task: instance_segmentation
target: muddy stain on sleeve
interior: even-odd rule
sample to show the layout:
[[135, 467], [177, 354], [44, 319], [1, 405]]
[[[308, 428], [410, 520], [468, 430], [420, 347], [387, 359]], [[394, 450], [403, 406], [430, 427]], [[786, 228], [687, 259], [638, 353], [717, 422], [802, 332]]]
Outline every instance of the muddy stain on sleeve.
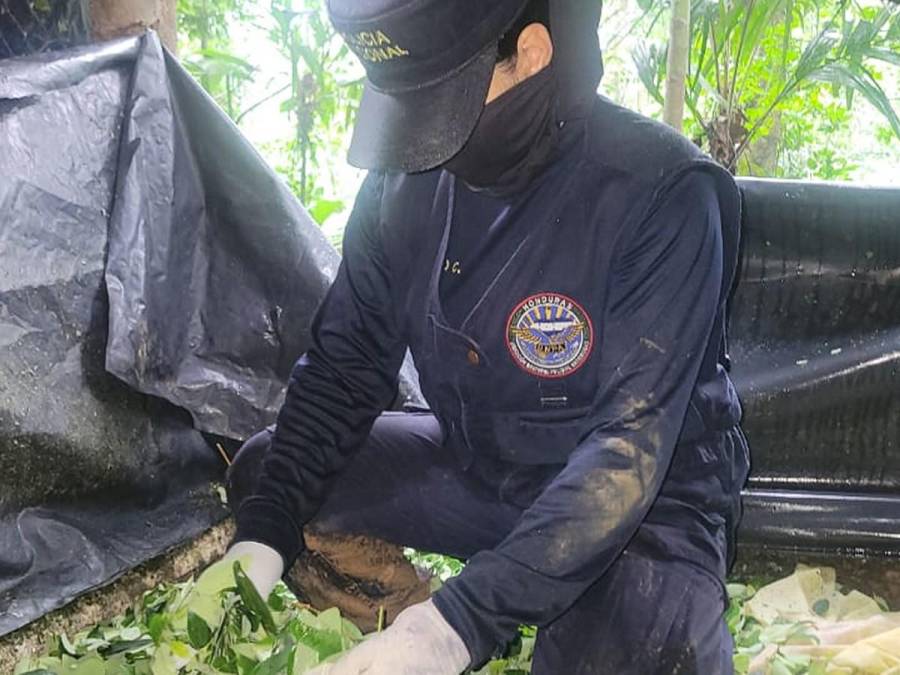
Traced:
[[607, 539], [616, 536], [616, 531], [632, 525], [630, 516], [652, 500], [655, 496], [653, 488], [659, 469], [657, 461], [658, 443], [649, 443], [645, 449], [624, 438], [614, 437], [608, 440], [604, 451], [615, 455], [617, 459], [613, 464], [618, 464], [623, 468], [601, 467], [593, 470], [584, 477], [578, 493], [573, 496], [573, 516], [562, 526], [548, 555], [548, 568], [560, 571], [566, 569], [570, 552], [595, 548]]
[[666, 354], [666, 350], [655, 342], [645, 337], [640, 338], [640, 344], [649, 349], [657, 352], [660, 354]]

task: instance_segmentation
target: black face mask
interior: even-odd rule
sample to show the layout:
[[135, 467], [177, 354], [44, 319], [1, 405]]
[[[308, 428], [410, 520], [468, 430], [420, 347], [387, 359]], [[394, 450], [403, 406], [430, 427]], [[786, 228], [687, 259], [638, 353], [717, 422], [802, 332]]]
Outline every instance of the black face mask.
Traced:
[[554, 158], [558, 143], [559, 127], [556, 120], [557, 78], [551, 65], [517, 85], [490, 103], [486, 105], [471, 136], [461, 151], [444, 165], [445, 169], [465, 182], [471, 189], [498, 196], [508, 196], [523, 191], [531, 182]]

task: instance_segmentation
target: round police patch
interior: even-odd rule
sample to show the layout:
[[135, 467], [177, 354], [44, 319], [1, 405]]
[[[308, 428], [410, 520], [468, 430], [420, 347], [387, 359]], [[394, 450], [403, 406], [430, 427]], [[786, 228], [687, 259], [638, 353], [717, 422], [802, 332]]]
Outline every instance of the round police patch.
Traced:
[[506, 336], [507, 345], [514, 361], [529, 374], [546, 378], [558, 378], [572, 374], [584, 364], [591, 352], [593, 341], [593, 327], [589, 316], [581, 306], [569, 297], [556, 293], [539, 293], [518, 302], [507, 321]]

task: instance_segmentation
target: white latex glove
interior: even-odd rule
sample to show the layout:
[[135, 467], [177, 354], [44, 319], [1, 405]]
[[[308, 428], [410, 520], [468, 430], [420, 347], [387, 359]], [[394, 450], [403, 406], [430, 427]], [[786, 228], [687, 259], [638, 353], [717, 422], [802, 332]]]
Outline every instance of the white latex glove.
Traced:
[[223, 590], [234, 586], [235, 580], [233, 569], [234, 561], [238, 560], [247, 576], [265, 601], [284, 571], [281, 556], [272, 548], [256, 542], [245, 541], [237, 543], [229, 549], [223, 558], [206, 569], [197, 580], [186, 599], [185, 607], [178, 620], [186, 623], [189, 611], [197, 614], [211, 627], [219, 626], [224, 616], [220, 595]]
[[243, 570], [258, 591], [263, 600], [267, 599], [284, 572], [283, 560], [280, 554], [269, 546], [254, 541], [242, 541], [234, 544], [225, 554], [223, 561], [239, 560]]
[[457, 675], [468, 667], [470, 658], [467, 648], [461, 639], [429, 600], [409, 607], [399, 614], [392, 625], [382, 632], [371, 637], [350, 651], [336, 662], [322, 665], [310, 671], [308, 675]]

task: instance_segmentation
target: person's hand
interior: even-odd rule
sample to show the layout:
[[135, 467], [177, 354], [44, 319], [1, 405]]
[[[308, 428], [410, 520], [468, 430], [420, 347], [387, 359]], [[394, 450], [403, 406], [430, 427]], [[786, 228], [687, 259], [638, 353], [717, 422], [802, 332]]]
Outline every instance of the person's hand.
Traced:
[[257, 542], [243, 541], [233, 545], [221, 560], [212, 565], [201, 574], [186, 601], [186, 609], [198, 615], [210, 626], [216, 626], [221, 623], [224, 613], [220, 596], [223, 590], [235, 586], [234, 561], [240, 562], [242, 570], [265, 602], [283, 573], [283, 561], [280, 554], [270, 547]]
[[232, 562], [238, 559], [242, 568], [259, 593], [263, 600], [267, 599], [284, 572], [284, 564], [281, 555], [271, 547], [257, 542], [249, 541], [242, 541], [235, 544], [228, 550], [223, 558], [223, 562]]
[[384, 631], [369, 638], [335, 662], [322, 665], [310, 671], [309, 675], [457, 675], [469, 666], [470, 658], [466, 645], [429, 600], [409, 607], [399, 614], [392, 625]]

